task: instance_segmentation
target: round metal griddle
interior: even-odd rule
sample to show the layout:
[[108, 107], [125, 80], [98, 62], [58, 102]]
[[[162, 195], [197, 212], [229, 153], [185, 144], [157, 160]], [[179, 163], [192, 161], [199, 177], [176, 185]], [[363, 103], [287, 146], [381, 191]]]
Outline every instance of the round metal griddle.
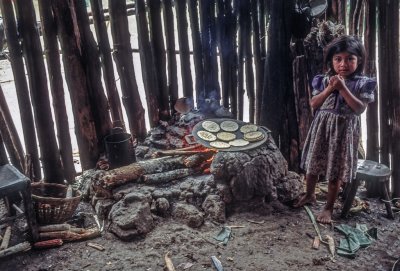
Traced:
[[[249, 150], [260, 146], [265, 143], [268, 138], [268, 133], [270, 132], [267, 128], [262, 126], [258, 126], [258, 130], [264, 134], [264, 138], [262, 140], [254, 142], [249, 142], [249, 144], [245, 146], [232, 146], [228, 148], [216, 148], [211, 146], [209, 141], [204, 140], [200, 138], [196, 133], [201, 130], [206, 130], [202, 126], [203, 121], [212, 121], [220, 125], [223, 121], [227, 121], [227, 120], [236, 122], [239, 126], [239, 129], [233, 133], [236, 135], [236, 139], [243, 139], [244, 134], [240, 131], [240, 127], [246, 124], [251, 124], [239, 120], [224, 118], [219, 118], [217, 119], [206, 119], [200, 122], [195, 125], [192, 131], [192, 135], [195, 139], [197, 143], [201, 144], [206, 147], [216, 149], [219, 151], [240, 151]], [[209, 132], [215, 135], [218, 133]], [[221, 129], [219, 132], [225, 131]], [[223, 141], [227, 143], [229, 142]], [[218, 140], [221, 141], [223, 140]]]

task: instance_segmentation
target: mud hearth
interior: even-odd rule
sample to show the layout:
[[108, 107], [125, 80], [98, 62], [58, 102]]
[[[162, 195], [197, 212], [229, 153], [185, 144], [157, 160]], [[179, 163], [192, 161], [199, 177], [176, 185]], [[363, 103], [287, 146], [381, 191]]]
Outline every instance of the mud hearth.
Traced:
[[[131, 240], [144, 235], [153, 230], [162, 219], [174, 219], [194, 228], [202, 226], [205, 220], [209, 220], [224, 223], [228, 214], [238, 206], [254, 208], [254, 204], [261, 207], [278, 205], [274, 203], [284, 203], [296, 199], [300, 194], [302, 187], [299, 175], [288, 170], [287, 163], [268, 133], [264, 144], [253, 149], [231, 152], [213, 150], [186, 140], [194, 125], [205, 117], [190, 111], [173, 123], [164, 123], [150, 132], [145, 144], [136, 147], [136, 155], [141, 161], [107, 171], [101, 170], [88, 171], [83, 174], [81, 180], [85, 184], [84, 195], [92, 204], [100, 218], [106, 221], [107, 229], [123, 240]], [[163, 148], [159, 148], [162, 141]]]

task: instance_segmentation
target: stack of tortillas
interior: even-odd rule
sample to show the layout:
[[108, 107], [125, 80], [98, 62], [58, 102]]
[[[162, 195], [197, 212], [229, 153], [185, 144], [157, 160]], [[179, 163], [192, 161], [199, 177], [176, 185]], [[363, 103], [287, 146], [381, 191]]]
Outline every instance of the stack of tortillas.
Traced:
[[225, 120], [220, 123], [210, 120], [206, 120], [201, 123], [201, 130], [197, 131], [197, 136], [201, 139], [208, 142], [209, 146], [219, 149], [226, 149], [232, 147], [242, 147], [248, 145], [253, 142], [261, 141], [265, 136], [263, 132], [259, 130], [257, 125], [251, 124], [245, 124], [240, 126], [237, 121], [231, 120]]
[[264, 134], [260, 131], [252, 131], [254, 132], [249, 132], [244, 134], [244, 139], [250, 142], [254, 142], [262, 140], [264, 138]]

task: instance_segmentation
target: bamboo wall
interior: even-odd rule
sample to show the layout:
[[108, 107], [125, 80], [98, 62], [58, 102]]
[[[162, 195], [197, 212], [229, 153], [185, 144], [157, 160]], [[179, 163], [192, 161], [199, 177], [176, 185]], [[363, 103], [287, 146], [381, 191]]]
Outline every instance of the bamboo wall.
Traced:
[[[243, 119], [245, 112], [249, 117], [249, 121], [267, 126], [271, 131], [291, 169], [298, 170], [302, 145], [312, 117], [309, 105], [310, 79], [319, 69], [316, 55], [308, 54], [303, 42], [304, 37], [292, 37], [296, 27], [295, 0], [188, 0], [141, 0], [133, 1], [109, 0], [107, 7], [102, 7], [106, 1], [90, 0], [90, 10], [82, 0], [38, 0], [40, 19], [35, 15], [31, 0], [0, 0], [1, 7], [24, 133], [25, 151], [30, 155], [36, 178], [41, 180], [40, 161], [43, 168], [43, 179], [52, 182], [72, 181], [75, 175], [69, 131], [64, 97], [67, 90], [71, 99], [76, 136], [83, 170], [93, 168], [103, 150], [103, 140], [113, 126], [123, 126], [140, 142], [147, 134], [146, 117], [151, 127], [157, 126], [160, 120], [168, 120], [174, 113], [173, 105], [180, 95], [195, 98], [199, 109], [209, 99], [219, 102], [231, 111], [237, 119]], [[361, 1], [329, 0], [325, 14], [314, 20], [329, 20], [344, 24], [348, 33], [363, 36], [368, 53], [366, 74], [374, 77], [379, 70], [379, 84], [378, 101], [370, 106], [367, 113], [367, 158], [391, 165], [393, 169], [393, 192], [400, 197], [400, 175], [395, 165], [399, 163], [400, 146], [398, 142], [400, 121], [398, 46], [399, 37], [398, 2], [394, 0], [384, 1], [371, 0]], [[7, 113], [7, 106], [0, 95], [1, 114], [0, 131], [12, 163], [23, 169], [24, 164], [21, 160], [24, 154]], [[136, 77], [133, 53], [139, 52], [142, 78]], [[133, 48], [130, 30], [133, 21], [136, 28], [138, 48]], [[147, 113], [140, 99], [140, 92], [145, 92]], [[378, 56], [374, 53], [378, 41]], [[68, 90], [64, 89], [63, 81], [67, 83]], [[122, 119], [125, 113], [127, 117], [127, 123]], [[40, 21], [40, 34], [36, 25]], [[54, 112], [54, 120], [51, 113], [51, 105]], [[178, 64], [181, 68], [178, 75]]]

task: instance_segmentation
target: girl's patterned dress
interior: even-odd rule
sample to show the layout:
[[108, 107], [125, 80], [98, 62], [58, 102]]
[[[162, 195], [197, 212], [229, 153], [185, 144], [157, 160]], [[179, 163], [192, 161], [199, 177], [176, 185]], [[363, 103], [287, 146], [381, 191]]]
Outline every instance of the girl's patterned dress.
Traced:
[[[361, 131], [361, 123], [360, 116], [355, 113], [347, 104], [338, 91], [334, 91], [328, 97], [317, 111], [307, 136], [303, 149], [301, 166], [308, 174], [324, 176], [327, 181], [335, 181], [340, 180], [344, 182], [349, 182], [355, 178], [357, 167], [357, 152]], [[344, 79], [347, 87], [356, 97], [364, 102], [369, 103], [374, 101], [374, 93], [377, 85], [376, 80], [365, 76], [356, 75], [348, 79]], [[312, 95], [315, 96], [324, 90], [330, 81], [328, 75], [318, 75], [314, 77], [312, 84], [313, 90]]]

